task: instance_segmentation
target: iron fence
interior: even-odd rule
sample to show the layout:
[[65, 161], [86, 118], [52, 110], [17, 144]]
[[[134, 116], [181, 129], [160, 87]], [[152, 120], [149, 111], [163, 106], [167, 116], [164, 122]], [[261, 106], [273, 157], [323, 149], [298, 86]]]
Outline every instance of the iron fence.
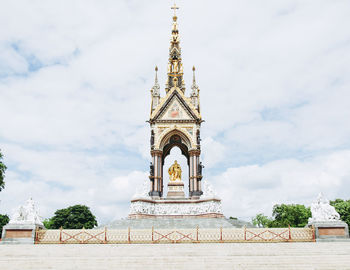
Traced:
[[306, 242], [315, 241], [315, 232], [314, 228], [246, 228], [225, 228], [207, 229], [198, 227], [191, 229], [156, 229], [153, 227], [150, 229], [133, 229], [129, 228], [120, 230], [114, 229], [92, 229], [70, 230], [66, 229], [50, 230], [36, 230], [35, 244], [121, 244], [154, 243], [207, 243], [211, 242], [215, 243], [244, 242]]

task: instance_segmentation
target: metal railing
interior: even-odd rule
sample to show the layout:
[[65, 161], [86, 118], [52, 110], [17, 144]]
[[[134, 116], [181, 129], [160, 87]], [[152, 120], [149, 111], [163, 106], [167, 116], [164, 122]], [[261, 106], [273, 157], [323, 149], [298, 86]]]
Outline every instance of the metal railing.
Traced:
[[133, 229], [129, 228], [120, 230], [116, 229], [89, 229], [71, 230], [67, 229], [49, 230], [37, 230], [35, 237], [35, 244], [126, 244], [149, 243], [209, 243], [256, 242], [306, 242], [315, 241], [315, 232], [314, 228], [246, 228], [225, 228], [207, 229], [197, 227], [193, 229], [156, 229], [153, 227], [150, 229]]

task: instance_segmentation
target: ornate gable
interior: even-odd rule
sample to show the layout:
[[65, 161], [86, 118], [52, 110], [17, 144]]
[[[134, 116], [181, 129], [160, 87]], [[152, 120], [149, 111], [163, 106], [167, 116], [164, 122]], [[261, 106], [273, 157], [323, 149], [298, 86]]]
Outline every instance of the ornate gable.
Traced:
[[194, 122], [201, 121], [201, 117], [197, 110], [194, 107], [189, 98], [185, 97], [180, 89], [173, 87], [168, 93], [164, 100], [163, 98], [157, 108], [155, 109], [151, 115], [150, 122], [161, 121], [180, 121], [182, 120]]

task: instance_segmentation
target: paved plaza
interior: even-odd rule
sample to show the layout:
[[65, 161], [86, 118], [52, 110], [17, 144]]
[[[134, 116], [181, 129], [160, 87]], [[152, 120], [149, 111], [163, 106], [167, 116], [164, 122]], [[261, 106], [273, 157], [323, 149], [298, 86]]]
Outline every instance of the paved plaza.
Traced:
[[13, 269], [20, 270], [33, 269], [37, 270], [48, 269], [168, 269], [253, 269], [306, 269], [310, 270], [323, 269], [330, 269], [335, 270], [350, 269], [350, 242], [312, 243], [243, 243], [221, 244], [165, 244], [105, 245], [101, 244], [93, 245], [0, 245], [0, 269], [9, 270]]

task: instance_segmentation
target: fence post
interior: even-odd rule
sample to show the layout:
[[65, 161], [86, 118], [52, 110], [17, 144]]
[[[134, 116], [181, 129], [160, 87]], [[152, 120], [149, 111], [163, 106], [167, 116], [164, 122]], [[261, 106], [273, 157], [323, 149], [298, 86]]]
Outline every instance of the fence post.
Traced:
[[104, 243], [107, 243], [107, 230], [106, 225], [104, 229], [105, 229], [104, 237], [105, 235], [104, 239]]
[[199, 235], [199, 227], [197, 224], [196, 229], [196, 240], [198, 243]]
[[59, 242], [61, 245], [62, 243], [62, 231], [63, 227], [61, 225], [60, 229]]
[[244, 239], [246, 242], [246, 225], [244, 225]]
[[128, 227], [128, 243], [130, 244], [131, 243], [130, 232], [130, 227]]
[[313, 224], [312, 227], [312, 233], [313, 241], [316, 242], [315, 230], [315, 226]]
[[154, 226], [152, 226], [152, 244], [154, 241]]
[[224, 241], [223, 240], [222, 235], [222, 227], [220, 227], [220, 242]]
[[35, 235], [35, 239], [34, 243], [37, 244], [38, 244], [38, 229], [36, 226]]
[[293, 240], [291, 238], [291, 228], [289, 223], [288, 227], [289, 233], [289, 241]]

